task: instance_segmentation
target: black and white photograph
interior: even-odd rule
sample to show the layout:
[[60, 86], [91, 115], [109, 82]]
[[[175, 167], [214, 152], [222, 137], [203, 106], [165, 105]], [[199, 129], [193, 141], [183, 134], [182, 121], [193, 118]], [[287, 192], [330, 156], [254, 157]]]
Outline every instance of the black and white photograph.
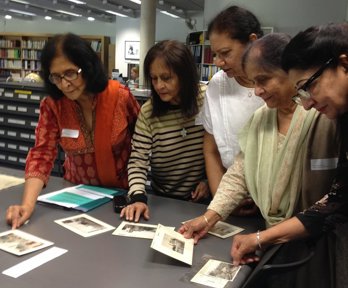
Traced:
[[116, 228], [112, 226], [93, 217], [88, 215], [89, 214], [81, 214], [74, 216], [57, 220], [55, 220], [56, 223], [84, 237], [88, 237], [103, 233], [112, 230]]
[[235, 266], [230, 263], [218, 261], [219, 260], [210, 259], [198, 272], [190, 281], [193, 282], [205, 285], [211, 287], [219, 288], [223, 288], [229, 281], [233, 281], [242, 266]]
[[222, 221], [218, 221], [209, 231], [208, 233], [221, 238], [227, 238], [239, 233], [244, 230], [243, 228], [236, 226], [232, 225]]
[[[158, 225], [146, 224], [137, 223], [133, 223], [125, 221], [123, 221], [116, 229], [112, 234], [114, 235], [121, 236], [140, 238], [149, 239], [153, 239], [155, 235], [157, 228]], [[172, 230], [176, 229], [173, 227], [171, 227]]]
[[139, 60], [140, 56], [140, 41], [125, 41], [125, 59], [128, 60]]
[[53, 245], [53, 242], [48, 241], [30, 234], [19, 230], [9, 230], [0, 234], [0, 249], [5, 251], [19, 256], [33, 252], [42, 249], [51, 245]]
[[193, 239], [187, 239], [181, 234], [171, 229], [171, 227], [166, 227], [158, 223], [158, 227], [150, 247], [160, 252], [178, 260], [188, 264], [192, 266], [193, 250], [194, 244]]

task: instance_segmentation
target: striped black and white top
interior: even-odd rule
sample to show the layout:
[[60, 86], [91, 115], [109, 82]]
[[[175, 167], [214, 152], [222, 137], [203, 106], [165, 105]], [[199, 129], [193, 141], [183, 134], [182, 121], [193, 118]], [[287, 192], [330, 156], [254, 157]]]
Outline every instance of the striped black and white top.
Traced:
[[[128, 165], [129, 195], [134, 198], [140, 198], [136, 196], [146, 195], [145, 187], [149, 171], [151, 168], [151, 186], [155, 193], [163, 196], [174, 197], [180, 199], [189, 199], [199, 182], [205, 179], [205, 170], [203, 150], [203, 141], [204, 129], [202, 125], [195, 125], [195, 120], [196, 116], [189, 118], [184, 118], [179, 108], [176, 106], [171, 107], [167, 114], [157, 117], [151, 117], [152, 109], [152, 102], [150, 98], [141, 108], [136, 125], [132, 141], [132, 150]], [[200, 111], [203, 104], [204, 91], [202, 92], [198, 100]]]

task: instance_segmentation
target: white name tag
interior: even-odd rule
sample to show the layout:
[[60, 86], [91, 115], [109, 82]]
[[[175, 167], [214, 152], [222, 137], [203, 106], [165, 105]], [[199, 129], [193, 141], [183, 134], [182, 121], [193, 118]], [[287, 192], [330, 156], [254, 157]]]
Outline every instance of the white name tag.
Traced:
[[311, 159], [311, 169], [312, 171], [321, 170], [328, 170], [337, 168], [338, 158], [326, 158], [324, 159]]
[[65, 129], [62, 129], [61, 133], [61, 137], [74, 138], [78, 138], [79, 134], [79, 130], [67, 129], [63, 128]]

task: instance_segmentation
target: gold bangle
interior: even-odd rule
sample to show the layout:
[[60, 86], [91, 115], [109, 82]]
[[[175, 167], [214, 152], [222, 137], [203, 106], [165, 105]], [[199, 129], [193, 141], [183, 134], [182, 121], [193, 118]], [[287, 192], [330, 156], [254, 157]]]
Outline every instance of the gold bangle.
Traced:
[[256, 234], [256, 236], [257, 244], [260, 250], [262, 250], [261, 242], [260, 231], [259, 229]]
[[209, 226], [209, 223], [207, 218], [204, 214], [203, 217], [208, 226]]

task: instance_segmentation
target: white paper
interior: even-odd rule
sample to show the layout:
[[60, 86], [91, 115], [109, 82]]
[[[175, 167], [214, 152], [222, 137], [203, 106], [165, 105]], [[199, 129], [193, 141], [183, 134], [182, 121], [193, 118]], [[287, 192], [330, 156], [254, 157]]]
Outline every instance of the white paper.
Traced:
[[68, 250], [57, 247], [53, 247], [35, 256], [7, 269], [2, 272], [2, 274], [15, 278], [17, 278], [22, 275], [58, 257], [62, 255], [68, 251]]
[[183, 235], [164, 226], [158, 223], [158, 228], [151, 244], [151, 248], [156, 250], [162, 253], [185, 263], [192, 265], [193, 252], [194, 244], [194, 239], [186, 239]]

